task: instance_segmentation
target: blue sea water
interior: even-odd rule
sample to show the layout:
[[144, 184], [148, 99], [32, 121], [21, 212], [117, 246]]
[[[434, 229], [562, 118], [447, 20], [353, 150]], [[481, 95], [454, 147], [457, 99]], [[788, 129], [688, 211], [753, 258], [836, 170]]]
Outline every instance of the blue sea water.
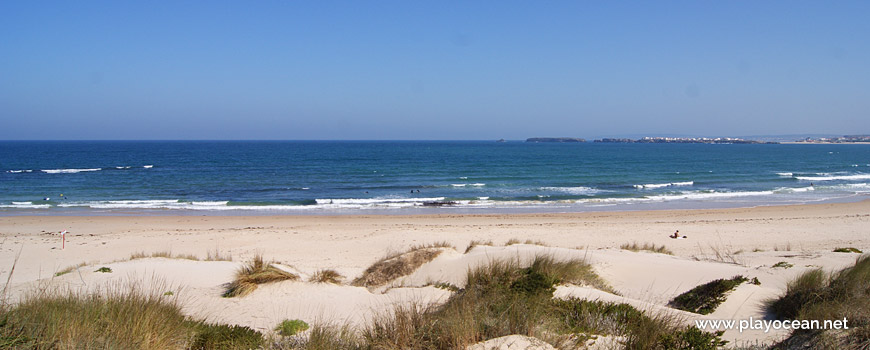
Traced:
[[673, 208], [707, 208], [858, 200], [870, 197], [870, 145], [762, 145], [546, 143], [471, 141], [5, 141], [0, 142], [0, 215], [67, 214], [313, 214], [555, 212]]

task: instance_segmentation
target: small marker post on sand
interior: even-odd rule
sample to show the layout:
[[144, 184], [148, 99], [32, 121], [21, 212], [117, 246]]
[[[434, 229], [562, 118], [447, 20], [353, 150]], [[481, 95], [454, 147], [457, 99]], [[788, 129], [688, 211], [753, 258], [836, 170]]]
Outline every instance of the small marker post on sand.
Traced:
[[60, 234], [62, 238], [62, 250], [66, 249], [65, 248], [65, 235], [67, 232], [67, 230], [63, 230]]

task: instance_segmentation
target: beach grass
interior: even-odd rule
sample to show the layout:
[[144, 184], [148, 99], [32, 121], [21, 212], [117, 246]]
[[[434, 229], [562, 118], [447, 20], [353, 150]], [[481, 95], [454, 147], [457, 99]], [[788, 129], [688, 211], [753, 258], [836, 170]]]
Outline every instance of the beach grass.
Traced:
[[494, 244], [492, 240], [472, 240], [468, 245], [464, 253], [468, 253], [472, 250], [477, 246], [481, 245], [482, 246], [494, 246]]
[[320, 283], [324, 283], [341, 284], [344, 278], [341, 274], [334, 270], [330, 269], [323, 269], [316, 272], [309, 278], [309, 282]]
[[658, 246], [654, 244], [650, 243], [638, 244], [637, 242], [633, 242], [630, 244], [624, 244], [620, 246], [620, 249], [627, 250], [635, 252], [643, 251], [647, 251], [657, 253], [671, 255], [675, 254], [664, 245]]
[[724, 344], [719, 333], [703, 332], [693, 327], [685, 328], [677, 318], [665, 316], [651, 316], [628, 305], [576, 299], [561, 300], [552, 298], [556, 285], [567, 283], [602, 284], [601, 280], [591, 272], [588, 264], [580, 260], [558, 260], [551, 256], [539, 256], [524, 265], [520, 259], [495, 260], [467, 271], [465, 287], [457, 290], [444, 304], [404, 304], [395, 306], [393, 310], [377, 317], [357, 334], [345, 328], [313, 326], [310, 339], [294, 348], [303, 349], [462, 349], [485, 340], [516, 334], [541, 338], [553, 344], [568, 344], [568, 348], [574, 348], [590, 334], [605, 335], [611, 334], [624, 337], [630, 349], [670, 349], [674, 348], [713, 349]]
[[252, 293], [260, 284], [271, 283], [282, 281], [294, 281], [299, 279], [299, 276], [276, 267], [270, 263], [266, 263], [261, 255], [256, 255], [253, 259], [237, 270], [236, 275], [234, 280], [228, 284], [223, 296], [226, 297], [241, 297]]
[[155, 349], [182, 348], [187, 344], [193, 334], [175, 300], [148, 293], [136, 286], [125, 288], [115, 286], [88, 295], [69, 290], [36, 291], [26, 295], [19, 303], [12, 306], [4, 306], [0, 331], [3, 340], [12, 348], [45, 348], [94, 349], [98, 348]]
[[822, 324], [826, 320], [848, 320], [849, 330], [835, 330], [813, 331], [797, 330], [779, 345], [786, 347], [856, 349], [870, 349], [870, 255], [865, 255], [856, 259], [854, 265], [829, 274], [820, 269], [808, 270], [787, 284], [786, 292], [780, 297], [767, 301], [768, 309], [781, 319], [818, 321]]
[[56, 272], [54, 276], [59, 277], [76, 270], [81, 267], [83, 267], [87, 265], [87, 263], [83, 262], [78, 264], [69, 266], [63, 269]]

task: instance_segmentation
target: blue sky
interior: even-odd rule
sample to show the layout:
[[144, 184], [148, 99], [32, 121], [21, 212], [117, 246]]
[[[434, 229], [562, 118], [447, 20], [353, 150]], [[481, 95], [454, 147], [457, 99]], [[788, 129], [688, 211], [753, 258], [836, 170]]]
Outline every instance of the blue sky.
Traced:
[[277, 1], [247, 2], [3, 1], [0, 10], [0, 139], [519, 139], [535, 136], [598, 137], [643, 134], [678, 134], [712, 136], [807, 133], [870, 133], [870, 2], [768, 1], [558, 2], [498, 1], [428, 2], [404, 1], [389, 2]]

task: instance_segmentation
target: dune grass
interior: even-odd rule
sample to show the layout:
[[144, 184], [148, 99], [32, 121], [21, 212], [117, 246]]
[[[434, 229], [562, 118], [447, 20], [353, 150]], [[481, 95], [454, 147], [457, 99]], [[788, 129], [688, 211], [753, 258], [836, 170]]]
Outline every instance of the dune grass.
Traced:
[[78, 264], [70, 266], [69, 266], [55, 273], [54, 277], [59, 277], [76, 270], [81, 267], [83, 267], [87, 265], [87, 263], [83, 262]]
[[472, 240], [467, 247], [464, 253], [469, 253], [475, 247], [479, 245], [486, 246], [494, 246], [494, 245], [493, 241], [489, 240]]
[[612, 334], [625, 337], [629, 349], [668, 349], [677, 348], [712, 349], [725, 344], [719, 337], [722, 333], [707, 333], [693, 328], [684, 328], [677, 319], [666, 317], [651, 317], [629, 305], [597, 302], [578, 299], [560, 300], [552, 298], [555, 286], [564, 283], [599, 284], [604, 283], [595, 276], [588, 264], [580, 260], [558, 260], [550, 256], [539, 256], [524, 264], [519, 259], [497, 260], [468, 270], [465, 287], [457, 291], [442, 305], [398, 305], [391, 313], [379, 316], [355, 338], [335, 343], [348, 344], [344, 349], [463, 349], [470, 345], [493, 338], [516, 334], [536, 337], [554, 344], [562, 344], [586, 339], [585, 334]]
[[364, 271], [362, 275], [351, 282], [351, 285], [370, 288], [382, 286], [398, 278], [411, 274], [422, 265], [431, 261], [441, 254], [446, 249], [454, 249], [453, 246], [445, 242], [440, 242], [433, 244], [416, 246], [412, 247], [406, 252], [389, 255], [376, 262]]
[[629, 244], [624, 244], [620, 246], [620, 249], [632, 251], [634, 252], [645, 251], [670, 255], [675, 255], [667, 247], [663, 245], [659, 246], [649, 243], [645, 243], [641, 245], [636, 242]]
[[527, 239], [523, 241], [516, 238], [510, 238], [503, 246], [507, 246], [519, 244], [536, 245], [546, 247], [550, 246], [548, 244], [544, 242], [539, 240], [535, 240]]
[[749, 280], [743, 276], [738, 275], [728, 279], [717, 279], [707, 283], [698, 286], [686, 292], [679, 295], [669, 302], [669, 306], [686, 311], [704, 315], [712, 313], [720, 304], [726, 300], [729, 293], [742, 283]]
[[128, 289], [113, 287], [94, 294], [83, 294], [71, 291], [46, 291], [29, 293], [20, 303], [3, 311], [3, 321], [0, 327], [3, 339], [14, 348], [57, 348], [80, 349], [104, 348], [150, 349], [182, 348], [190, 339], [192, 332], [185, 324], [185, 318], [175, 300], [144, 292], [134, 285]]
[[226, 290], [223, 295], [225, 297], [238, 297], [245, 296], [257, 289], [258, 285], [268, 283], [283, 281], [294, 281], [299, 279], [299, 276], [276, 267], [269, 263], [265, 263], [261, 255], [257, 255], [249, 262], [236, 271], [236, 279], [229, 283]]
[[341, 284], [344, 278], [341, 274], [334, 270], [330, 269], [323, 269], [316, 272], [310, 277], [309, 282], [320, 283], [324, 283]]
[[785, 293], [781, 297], [768, 301], [768, 308], [780, 318], [792, 320], [817, 320], [821, 322], [846, 318], [850, 329], [837, 331], [833, 330], [819, 331], [795, 331], [790, 338], [783, 342], [784, 347], [800, 344], [813, 347], [827, 346], [832, 348], [849, 349], [870, 349], [870, 254], [857, 258], [855, 264], [842, 270], [829, 274], [820, 269], [809, 270], [788, 283]]

